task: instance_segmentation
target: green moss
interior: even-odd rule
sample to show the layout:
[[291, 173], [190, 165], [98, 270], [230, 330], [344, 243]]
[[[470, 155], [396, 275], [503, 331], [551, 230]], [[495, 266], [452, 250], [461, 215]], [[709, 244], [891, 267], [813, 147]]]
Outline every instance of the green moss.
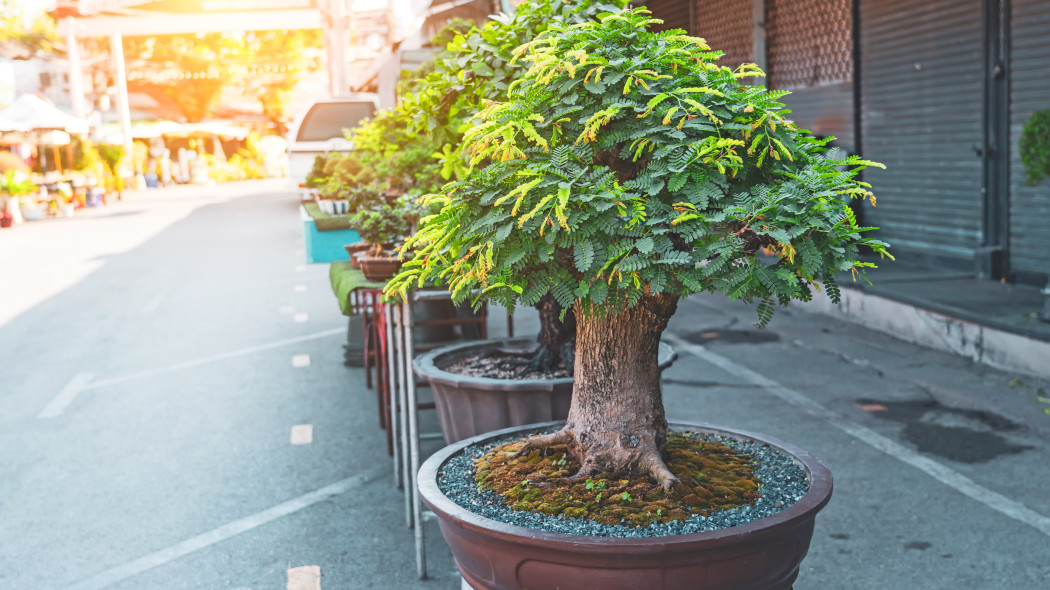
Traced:
[[588, 518], [588, 511], [583, 507], [571, 507], [567, 508], [563, 511], [563, 516], [574, 518]]
[[495, 449], [476, 462], [478, 483], [502, 495], [504, 503], [516, 510], [527, 510], [576, 518], [588, 518], [601, 523], [640, 526], [690, 518], [692, 514], [707, 514], [752, 503], [760, 497], [749, 457], [739, 455], [724, 445], [708, 442], [678, 433], [669, 435], [669, 469], [683, 481], [667, 492], [644, 476], [617, 477], [610, 473], [597, 474], [582, 482], [561, 477], [575, 472], [580, 468], [573, 459], [566, 460], [559, 447], [545, 457], [536, 452], [521, 458], [511, 457], [521, 443], [515, 443]]

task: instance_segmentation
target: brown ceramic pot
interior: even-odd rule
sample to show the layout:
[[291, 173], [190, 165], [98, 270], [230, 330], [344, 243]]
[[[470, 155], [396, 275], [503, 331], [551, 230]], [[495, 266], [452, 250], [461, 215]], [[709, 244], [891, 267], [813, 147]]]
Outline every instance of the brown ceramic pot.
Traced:
[[399, 272], [402, 262], [392, 255], [386, 256], [373, 256], [366, 253], [357, 255], [357, 259], [361, 269], [367, 279], [371, 281], [385, 281], [391, 279]]
[[[528, 352], [536, 348], [535, 336], [509, 339], [476, 341], [441, 347], [420, 355], [413, 360], [414, 372], [431, 384], [439, 421], [446, 444], [498, 429], [567, 418], [571, 400], [573, 379], [569, 377], [546, 379], [499, 379], [469, 376], [448, 372], [446, 368], [464, 359], [480, 356], [496, 351]], [[662, 371], [673, 363], [678, 355], [671, 346], [661, 341], [659, 351], [659, 365]]]
[[429, 458], [419, 470], [418, 485], [422, 500], [437, 516], [442, 534], [466, 583], [479, 590], [790, 590], [811, 542], [816, 514], [829, 502], [832, 490], [832, 474], [819, 460], [801, 449], [765, 436], [703, 424], [674, 423], [671, 428], [711, 433], [767, 444], [791, 456], [806, 472], [811, 487], [799, 501], [775, 515], [735, 527], [710, 532], [647, 538], [608, 538], [554, 533], [502, 523], [474, 514], [446, 497], [438, 487], [437, 475], [445, 461], [469, 445], [485, 443], [519, 433], [523, 436], [560, 424], [558, 422], [503, 430], [468, 439], [446, 447]]
[[360, 241], [350, 244], [346, 244], [342, 247], [347, 251], [352, 268], [361, 268], [356, 257], [366, 252], [373, 246], [367, 242]]

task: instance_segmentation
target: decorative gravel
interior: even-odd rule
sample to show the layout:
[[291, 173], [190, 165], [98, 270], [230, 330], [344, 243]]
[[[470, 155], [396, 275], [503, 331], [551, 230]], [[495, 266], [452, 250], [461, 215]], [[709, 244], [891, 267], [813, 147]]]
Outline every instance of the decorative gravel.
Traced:
[[527, 371], [525, 365], [531, 356], [526, 355], [498, 352], [494, 352], [482, 357], [470, 357], [445, 368], [447, 372], [474, 377], [481, 377], [497, 379], [548, 379], [563, 378], [568, 376], [564, 369], [548, 372], [531, 370]]
[[478, 446], [469, 447], [449, 459], [438, 472], [438, 485], [442, 492], [456, 503], [472, 512], [497, 521], [529, 528], [568, 534], [610, 537], [658, 537], [712, 531], [744, 524], [775, 514], [797, 502], [808, 491], [809, 483], [801, 466], [795, 463], [791, 457], [765, 444], [754, 442], [742, 442], [732, 438], [704, 433], [697, 433], [704, 439], [723, 443], [738, 452], [750, 454], [755, 465], [755, 476], [763, 483], [760, 489], [762, 496], [755, 504], [715, 513], [706, 517], [695, 515], [691, 519], [639, 527], [600, 524], [589, 520], [514, 510], [503, 504], [494, 491], [478, 489], [474, 479], [474, 461], [494, 447], [521, 437], [516, 435]]

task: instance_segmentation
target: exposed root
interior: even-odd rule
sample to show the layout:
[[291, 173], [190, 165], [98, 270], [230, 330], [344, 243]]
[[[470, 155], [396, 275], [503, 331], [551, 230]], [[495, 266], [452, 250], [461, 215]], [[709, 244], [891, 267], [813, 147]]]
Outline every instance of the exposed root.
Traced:
[[567, 480], [574, 481], [583, 480], [598, 472], [596, 469], [590, 468], [581, 467], [579, 471], [575, 474], [568, 477]]
[[652, 452], [643, 456], [639, 463], [639, 470], [649, 474], [649, 476], [666, 490], [670, 490], [673, 485], [680, 483], [680, 479], [669, 470], [666, 464], [657, 452]]
[[[681, 481], [668, 468], [658, 449], [654, 448], [642, 452], [633, 462], [633, 471], [646, 474], [664, 489], [669, 490]], [[572, 431], [566, 427], [556, 432], [532, 437], [526, 440], [512, 458], [525, 456], [534, 451], [544, 452], [555, 445], [565, 445], [569, 447], [569, 452], [575, 456], [573, 449], [577, 441]], [[578, 472], [567, 478], [571, 480], [584, 479], [594, 474], [618, 468], [616, 464], [610, 464], [607, 456], [588, 455], [584, 457], [575, 457], [580, 464]]]
[[544, 450], [552, 446], [563, 444], [569, 444], [573, 439], [573, 434], [566, 428], [553, 433], [531, 437], [527, 439], [520, 449], [512, 457], [517, 458], [528, 454], [535, 450]]

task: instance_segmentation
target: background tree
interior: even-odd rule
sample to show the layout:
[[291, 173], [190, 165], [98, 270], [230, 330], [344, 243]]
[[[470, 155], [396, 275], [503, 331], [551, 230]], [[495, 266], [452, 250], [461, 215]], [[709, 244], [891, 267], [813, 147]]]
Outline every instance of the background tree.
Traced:
[[241, 81], [248, 93], [259, 101], [263, 113], [270, 121], [279, 135], [287, 134], [287, 126], [293, 114], [289, 109], [294, 90], [306, 74], [319, 68], [319, 63], [314, 54], [324, 46], [321, 30], [296, 30], [292, 31], [258, 31], [246, 34], [244, 38], [246, 56], [253, 64], [270, 66], [269, 71], [243, 75]]
[[26, 59], [42, 54], [58, 54], [62, 52], [55, 22], [52, 16], [44, 12], [34, 13], [28, 12], [24, 4], [15, 0], [0, 0], [0, 45], [13, 45], [18, 53], [17, 58]]
[[240, 86], [259, 101], [263, 112], [281, 133], [285, 131], [288, 118], [287, 109], [292, 91], [306, 72], [316, 68], [317, 64], [308, 57], [311, 48], [320, 48], [320, 31], [265, 31], [245, 33], [214, 33], [191, 35], [163, 35], [148, 37], [124, 37], [124, 49], [129, 67], [148, 73], [139, 84], [159, 91], [170, 99], [189, 122], [197, 122], [212, 115], [226, 88]]
[[[618, 9], [626, 4], [626, 0], [567, 2], [560, 0], [533, 0], [518, 6], [514, 15], [497, 15], [480, 27], [467, 25], [464, 21], [454, 22], [439, 35], [436, 43], [448, 40], [444, 50], [403, 84], [401, 101], [391, 114], [378, 116], [373, 124], [363, 126], [354, 134], [357, 151], [395, 150], [378, 159], [381, 167], [399, 157], [403, 163], [418, 162], [421, 173], [413, 176], [429, 180], [422, 187], [436, 189], [440, 181], [464, 177], [470, 158], [463, 135], [473, 126], [469, 119], [488, 102], [505, 98], [509, 86], [526, 73], [527, 66], [514, 60], [514, 51], [522, 44], [549, 28], [594, 20], [598, 14]], [[538, 350], [523, 370], [551, 371], [564, 367], [571, 374], [573, 370], [572, 354], [576, 331], [573, 311], [548, 294], [533, 302], [539, 312], [541, 326]], [[404, 159], [413, 155], [425, 156], [425, 162]]]
[[680, 30], [652, 33], [646, 27], [658, 22], [642, 9], [613, 12], [599, 21], [570, 25], [558, 22], [514, 53], [530, 66], [526, 73], [508, 86], [508, 101], [489, 104], [465, 136], [474, 168], [463, 181], [452, 182], [427, 200], [443, 205], [406, 244], [416, 255], [386, 289], [399, 294], [427, 281], [444, 281], [458, 302], [474, 293], [507, 306], [532, 305], [549, 296], [577, 315], [575, 381], [568, 421], [562, 431], [530, 439], [520, 453], [563, 443], [582, 467], [577, 476], [610, 471], [647, 473], [667, 489], [676, 481], [664, 462], [667, 426], [661, 397], [657, 359], [658, 341], [680, 298], [698, 292], [722, 293], [733, 299], [758, 300], [759, 326], [770, 321], [776, 303], [811, 299], [814, 290], [823, 288], [837, 301], [836, 272], [847, 270], [862, 274], [859, 245], [885, 255], [886, 244], [864, 236], [847, 204], [851, 197], [874, 197], [854, 175], [870, 163], [853, 157], [837, 160], [821, 140], [794, 127], [779, 99], [787, 92], [743, 85], [740, 79], [764, 74], [752, 63], [733, 70], [716, 64], [721, 54]]

